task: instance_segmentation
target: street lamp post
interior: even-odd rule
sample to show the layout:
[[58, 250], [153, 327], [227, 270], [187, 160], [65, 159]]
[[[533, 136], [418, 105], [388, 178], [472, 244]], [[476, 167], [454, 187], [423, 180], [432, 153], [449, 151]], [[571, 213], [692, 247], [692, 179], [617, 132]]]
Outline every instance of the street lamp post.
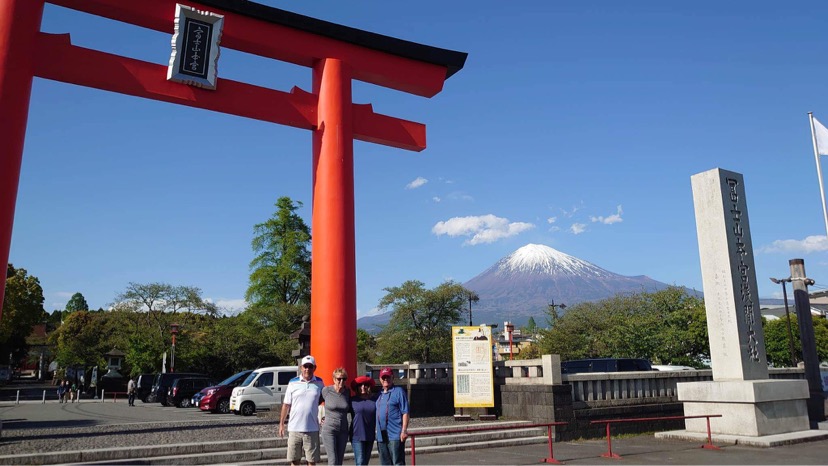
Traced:
[[790, 277], [783, 279], [771, 278], [769, 279], [776, 284], [782, 284], [784, 304], [787, 320], [788, 341], [789, 343], [790, 359], [791, 367], [796, 367], [797, 363], [795, 353], [792, 331], [786, 288], [786, 283], [791, 281]]
[[179, 324], [173, 322], [171, 325], [172, 345], [171, 350], [170, 369], [170, 373], [174, 373], [175, 356], [176, 338], [179, 328]]
[[553, 298], [548, 306], [550, 310], [550, 316], [552, 320], [552, 322], [555, 322], [559, 316], [558, 317], [557, 308], [559, 308], [563, 311], [567, 306], [564, 304], [555, 304], [554, 300]]
[[514, 325], [510, 322], [506, 321], [508, 322], [504, 322], [504, 327], [506, 331], [508, 334], [509, 340], [510, 360], [514, 360], [513, 359], [512, 335], [514, 330]]
[[479, 300], [479, 296], [473, 291], [469, 291], [467, 295], [469, 303], [469, 326], [473, 326], [472, 319], [472, 302], [478, 302]]

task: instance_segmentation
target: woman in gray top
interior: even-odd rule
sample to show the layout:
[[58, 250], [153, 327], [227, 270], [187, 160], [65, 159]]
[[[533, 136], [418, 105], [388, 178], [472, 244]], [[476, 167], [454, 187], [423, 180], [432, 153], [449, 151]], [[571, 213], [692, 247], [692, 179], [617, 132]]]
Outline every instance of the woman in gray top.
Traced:
[[340, 367], [333, 372], [334, 385], [322, 388], [321, 397], [325, 404], [324, 409], [324, 415], [320, 435], [326, 451], [329, 465], [343, 465], [344, 455], [349, 436], [349, 429], [348, 414], [351, 410], [350, 391], [346, 383], [348, 378], [346, 370]]

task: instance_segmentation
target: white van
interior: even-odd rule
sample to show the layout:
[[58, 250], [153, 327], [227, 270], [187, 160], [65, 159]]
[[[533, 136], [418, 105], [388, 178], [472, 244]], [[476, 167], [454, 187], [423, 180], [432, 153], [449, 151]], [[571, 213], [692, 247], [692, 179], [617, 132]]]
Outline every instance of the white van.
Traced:
[[290, 380], [298, 375], [298, 366], [276, 366], [256, 369], [238, 386], [233, 389], [231, 396], [229, 409], [234, 414], [248, 416], [259, 410], [270, 410], [276, 405], [281, 405], [286, 390]]

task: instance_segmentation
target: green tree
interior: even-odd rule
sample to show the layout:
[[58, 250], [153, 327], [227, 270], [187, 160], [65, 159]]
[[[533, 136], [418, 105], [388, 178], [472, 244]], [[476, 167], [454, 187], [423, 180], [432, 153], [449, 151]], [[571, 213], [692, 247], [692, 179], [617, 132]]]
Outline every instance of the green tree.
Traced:
[[530, 316], [527, 322], [526, 327], [526, 331], [530, 336], [535, 334], [535, 333], [537, 329], [537, 325], [533, 317]]
[[567, 313], [556, 318], [550, 317], [551, 328], [540, 331], [539, 347], [542, 354], [560, 354], [563, 360], [600, 357], [627, 357], [646, 358], [658, 363], [690, 365], [701, 368], [703, 361], [709, 358], [709, 344], [707, 338], [706, 319], [702, 300], [687, 293], [683, 288], [671, 287], [650, 294], [645, 292], [619, 295], [605, 300], [578, 304], [570, 307]]
[[451, 326], [461, 320], [462, 310], [469, 294], [468, 290], [453, 281], [446, 282], [431, 290], [426, 289], [423, 282], [413, 280], [404, 282], [401, 286], [385, 288], [387, 294], [380, 300], [379, 309], [392, 309], [391, 321], [377, 334], [379, 358], [380, 362], [395, 363], [406, 361], [425, 363], [447, 361], [451, 360]]
[[109, 339], [112, 335], [104, 330], [107, 314], [91, 313], [87, 311], [78, 311], [69, 315], [61, 326], [49, 337], [56, 348], [55, 358], [61, 367], [78, 366], [93, 366], [103, 362], [103, 355], [113, 348]]
[[[768, 362], [777, 367], [790, 367], [790, 349], [788, 341], [787, 316], [770, 321], [763, 318], [763, 327], [767, 357]], [[824, 361], [828, 360], [828, 320], [816, 317], [813, 321], [814, 336], [819, 360]], [[795, 360], [803, 361], [798, 321], [796, 315], [791, 315], [791, 323]]]
[[218, 310], [214, 304], [204, 300], [200, 288], [192, 286], [175, 286], [165, 283], [156, 282], [145, 284], [130, 282], [125, 290], [117, 295], [108, 319], [109, 324], [107, 344], [126, 352], [126, 360], [133, 374], [160, 370], [163, 352], [170, 350], [171, 338], [171, 324], [176, 322], [180, 327], [179, 338], [182, 342], [182, 346], [176, 345], [176, 370], [183, 370], [189, 365], [200, 368], [203, 361], [197, 353], [201, 350], [200, 343], [208, 336], [209, 322], [217, 316]]
[[29, 276], [27, 271], [21, 268], [17, 269], [11, 264], [7, 264], [5, 296], [0, 323], [0, 355], [11, 355], [12, 363], [17, 364], [25, 357], [27, 350], [26, 337], [30, 335], [33, 326], [43, 321], [45, 311], [43, 307], [44, 298], [42, 288], [37, 277]]
[[375, 336], [363, 329], [357, 329], [357, 360], [361, 362], [370, 363], [375, 362], [377, 354], [377, 341]]
[[278, 209], [269, 220], [254, 226], [254, 236], [252, 247], [256, 255], [250, 264], [251, 272], [249, 286], [246, 293], [246, 300], [253, 307], [266, 307], [278, 303], [297, 304], [310, 302], [311, 260], [309, 249], [311, 238], [310, 230], [296, 211], [303, 203], [293, 201], [288, 197], [280, 197], [275, 205]]
[[82, 310], [84, 311], [88, 311], [89, 307], [87, 302], [84, 297], [80, 292], [76, 292], [76, 293], [72, 295], [65, 308], [69, 313]]

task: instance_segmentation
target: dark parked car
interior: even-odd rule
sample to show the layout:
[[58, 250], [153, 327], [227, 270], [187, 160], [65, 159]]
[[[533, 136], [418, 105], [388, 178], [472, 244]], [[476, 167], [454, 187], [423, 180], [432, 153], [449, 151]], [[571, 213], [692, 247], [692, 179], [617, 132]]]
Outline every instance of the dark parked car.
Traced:
[[167, 402], [167, 396], [169, 389], [174, 381], [183, 377], [207, 377], [203, 374], [195, 373], [161, 373], [155, 375], [150, 396], [153, 401], [158, 402], [165, 406], [170, 406]]
[[588, 373], [591, 372], [614, 372], [637, 371], [653, 371], [650, 361], [645, 359], [627, 358], [596, 358], [594, 359], [586, 359], [566, 361], [561, 363], [562, 374]]
[[149, 396], [151, 392], [155, 375], [156, 374], [142, 374], [137, 377], [136, 383], [136, 397], [145, 403], [149, 402]]
[[191, 398], [197, 393], [208, 386], [213, 385], [213, 381], [205, 377], [181, 377], [173, 382], [168, 391], [167, 401], [168, 405], [172, 405], [177, 407], [184, 408], [191, 406]]
[[214, 413], [221, 413], [225, 414], [229, 413], [229, 402], [233, 388], [237, 386], [246, 379], [246, 378], [253, 370], [245, 370], [231, 376], [214, 386], [208, 387], [201, 391], [203, 395], [198, 404], [199, 409], [203, 411], [210, 411]]

